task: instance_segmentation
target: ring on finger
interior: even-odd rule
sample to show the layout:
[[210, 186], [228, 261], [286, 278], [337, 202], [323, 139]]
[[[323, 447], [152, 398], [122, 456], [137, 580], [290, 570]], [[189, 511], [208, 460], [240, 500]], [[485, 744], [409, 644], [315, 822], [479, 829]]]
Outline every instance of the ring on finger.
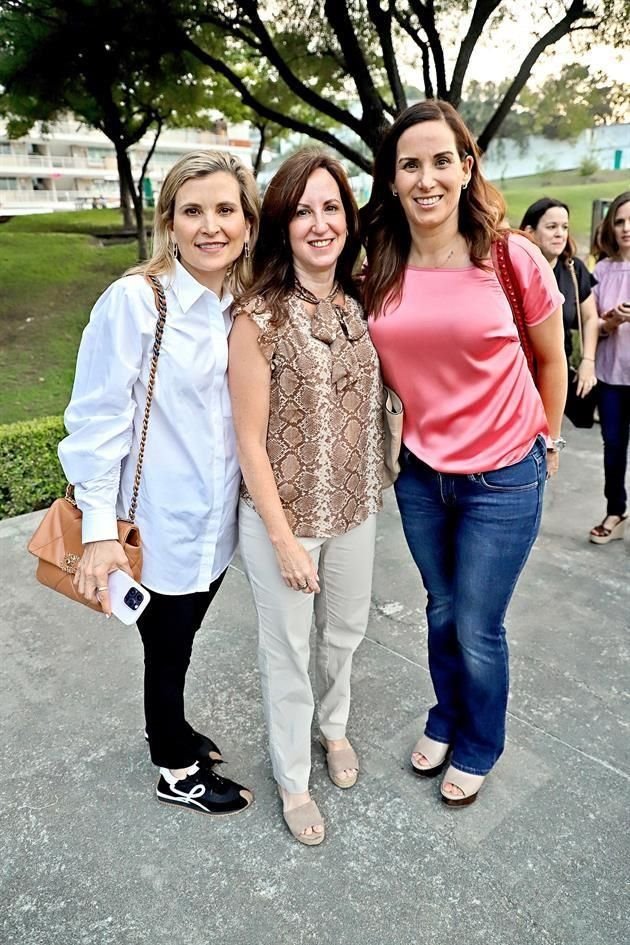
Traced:
[[108, 586], [100, 586], [102, 587], [97, 587], [94, 589], [98, 592], [102, 591], [106, 591], [108, 590]]

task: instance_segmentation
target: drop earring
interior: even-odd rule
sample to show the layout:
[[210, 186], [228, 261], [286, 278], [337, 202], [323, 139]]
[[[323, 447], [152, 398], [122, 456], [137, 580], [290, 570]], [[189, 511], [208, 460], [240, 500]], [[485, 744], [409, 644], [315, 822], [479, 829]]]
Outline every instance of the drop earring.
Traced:
[[467, 181], [462, 184], [462, 190], [466, 190], [468, 186], [469, 181]]
[[392, 196], [396, 198], [397, 196], [398, 198], [398, 194], [397, 190], [393, 189], [392, 192]]
[[250, 252], [249, 241], [245, 239], [244, 244], [244, 258], [249, 260], [250, 256]]
[[169, 245], [169, 251], [172, 259], [176, 261], [179, 257], [179, 251], [177, 243], [173, 239]]

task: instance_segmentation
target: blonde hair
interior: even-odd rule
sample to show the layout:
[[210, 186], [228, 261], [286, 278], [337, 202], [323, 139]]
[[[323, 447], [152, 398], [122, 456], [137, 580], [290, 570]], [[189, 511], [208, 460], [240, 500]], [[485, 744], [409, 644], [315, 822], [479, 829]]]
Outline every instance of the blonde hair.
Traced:
[[[260, 211], [260, 200], [256, 183], [251, 170], [231, 153], [215, 151], [194, 151], [183, 156], [168, 172], [163, 182], [155, 208], [152, 243], [152, 255], [147, 261], [129, 269], [125, 275], [137, 274], [157, 276], [175, 271], [169, 229], [173, 222], [176, 194], [188, 180], [202, 178], [217, 172], [224, 172], [234, 176], [239, 186], [241, 205], [246, 220], [250, 225], [249, 246], [253, 248], [258, 234]], [[242, 253], [229, 269], [226, 280], [227, 287], [236, 296], [244, 292], [251, 282], [251, 260]]]

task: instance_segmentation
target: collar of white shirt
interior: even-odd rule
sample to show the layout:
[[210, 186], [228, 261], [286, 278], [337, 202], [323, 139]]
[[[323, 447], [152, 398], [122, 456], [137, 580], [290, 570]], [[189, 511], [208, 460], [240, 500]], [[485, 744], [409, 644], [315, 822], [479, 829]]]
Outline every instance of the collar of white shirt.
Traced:
[[217, 300], [222, 313], [233, 303], [233, 296], [229, 290], [225, 290], [222, 296], [219, 300], [215, 293], [198, 282], [177, 259], [173, 276], [167, 276], [163, 284], [172, 290], [183, 313], [187, 312], [204, 293], [208, 293], [212, 298]]

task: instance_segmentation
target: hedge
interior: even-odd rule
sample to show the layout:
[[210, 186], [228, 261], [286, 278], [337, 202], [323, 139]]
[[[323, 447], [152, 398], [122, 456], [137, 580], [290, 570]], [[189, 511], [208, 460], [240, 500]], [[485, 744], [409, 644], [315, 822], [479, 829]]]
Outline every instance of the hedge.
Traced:
[[0, 425], [0, 519], [44, 508], [64, 493], [66, 481], [57, 457], [57, 447], [60, 440], [66, 435], [62, 419], [58, 417], [47, 417], [33, 420]]

